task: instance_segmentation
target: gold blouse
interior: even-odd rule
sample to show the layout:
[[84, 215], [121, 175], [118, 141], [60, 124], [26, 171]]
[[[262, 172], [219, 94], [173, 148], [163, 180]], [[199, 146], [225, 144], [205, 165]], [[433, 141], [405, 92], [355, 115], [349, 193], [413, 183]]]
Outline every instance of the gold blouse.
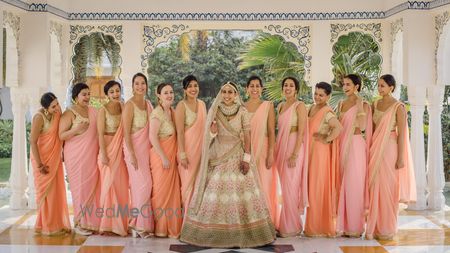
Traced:
[[175, 132], [175, 128], [173, 123], [171, 119], [168, 118], [168, 117], [161, 106], [157, 106], [152, 112], [150, 116], [150, 120], [153, 119], [157, 119], [161, 122], [159, 130], [158, 135], [161, 138], [167, 137], [173, 135]]
[[109, 112], [105, 106], [104, 109], [106, 113], [105, 114], [105, 133], [115, 133], [117, 130], [119, 126], [121, 117], [121, 114], [114, 115]]
[[292, 112], [291, 123], [291, 127], [297, 127], [298, 125], [298, 116], [296, 108], [292, 108], [294, 109]]
[[334, 113], [330, 112], [327, 112], [324, 117], [325, 117], [323, 121], [323, 122], [319, 128], [318, 132], [321, 134], [325, 134], [328, 135], [330, 133], [331, 129], [329, 122], [332, 118], [336, 117]]
[[133, 111], [134, 115], [132, 121], [132, 130], [131, 128], [132, 133], [134, 133], [145, 127], [146, 123], [147, 125], [148, 116], [147, 111], [146, 109], [142, 110], [131, 100], [130, 100], [133, 105]]
[[71, 129], [83, 123], [85, 123], [89, 124], [89, 118], [84, 117], [75, 110], [73, 108], [69, 108], [69, 109], [75, 116], [75, 118], [72, 123]]
[[[375, 104], [374, 108], [373, 119], [373, 121], [377, 127], [381, 120], [383, 116], [386, 111], [384, 112], [377, 109]], [[394, 115], [394, 120], [393, 118], [392, 123], [390, 127], [391, 131], [395, 131], [396, 129], [396, 115]], [[389, 110], [388, 108], [387, 112]]]
[[43, 128], [42, 126], [41, 133], [45, 133], [46, 132], [50, 129], [53, 118], [53, 115], [50, 120], [48, 119], [47, 118], [42, 112], [38, 112], [42, 117], [44, 121]]
[[[184, 121], [185, 128], [188, 128], [193, 125], [197, 117], [197, 113], [193, 111], [188, 107], [184, 101], [182, 101], [186, 109], [185, 110], [185, 123]], [[199, 103], [199, 101], [196, 102]]]

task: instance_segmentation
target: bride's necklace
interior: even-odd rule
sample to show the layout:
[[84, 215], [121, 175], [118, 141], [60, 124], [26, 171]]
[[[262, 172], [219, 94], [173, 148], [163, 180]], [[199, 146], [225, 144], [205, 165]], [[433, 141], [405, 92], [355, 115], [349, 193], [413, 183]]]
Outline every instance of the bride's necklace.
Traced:
[[224, 115], [228, 117], [232, 117], [232, 116], [236, 115], [239, 109], [239, 105], [236, 103], [231, 104], [233, 105], [229, 105], [229, 106], [222, 103], [220, 104], [219, 105], [219, 109]]

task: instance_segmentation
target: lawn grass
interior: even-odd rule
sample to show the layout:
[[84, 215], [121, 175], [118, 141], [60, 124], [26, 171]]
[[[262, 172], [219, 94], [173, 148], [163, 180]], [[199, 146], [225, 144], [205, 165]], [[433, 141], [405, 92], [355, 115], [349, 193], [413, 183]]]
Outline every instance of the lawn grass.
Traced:
[[0, 183], [6, 182], [9, 180], [10, 174], [11, 162], [11, 158], [0, 158]]

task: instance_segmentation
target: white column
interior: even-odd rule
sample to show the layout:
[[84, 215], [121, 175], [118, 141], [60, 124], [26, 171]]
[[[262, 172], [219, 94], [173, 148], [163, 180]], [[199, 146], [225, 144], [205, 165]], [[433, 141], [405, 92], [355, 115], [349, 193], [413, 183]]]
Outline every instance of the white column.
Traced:
[[11, 172], [9, 181], [9, 185], [11, 189], [10, 205], [11, 209], [25, 209], [27, 205], [27, 197], [25, 191], [27, 187], [27, 167], [26, 136], [25, 114], [27, 110], [26, 105], [26, 97], [23, 96], [17, 88], [11, 88], [12, 109], [14, 118], [12, 158], [11, 163]]
[[[28, 208], [31, 209], [36, 209], [37, 207], [36, 198], [36, 194], [34, 180], [34, 176], [33, 171], [34, 169], [31, 162], [31, 159], [29, 159], [28, 183], [28, 192], [27, 190], [28, 196]], [[28, 96], [30, 112], [31, 113], [31, 117], [33, 117], [38, 110], [39, 110], [40, 106], [38, 102], [38, 98], [39, 97], [30, 95], [31, 96]], [[40, 91], [35, 90], [37, 94], [40, 94]], [[31, 147], [29, 147], [30, 149], [30, 154], [31, 152]]]
[[428, 208], [434, 210], [442, 210], [445, 206], [445, 198], [443, 194], [443, 190], [445, 186], [445, 181], [443, 161], [442, 136], [441, 121], [441, 115], [443, 108], [442, 104], [443, 102], [445, 87], [444, 85], [434, 85], [428, 87], [428, 104], [429, 120], [428, 143], [428, 157], [427, 161], [428, 179], [428, 187], [429, 191], [428, 202]]
[[422, 210], [426, 209], [426, 190], [427, 186], [425, 166], [425, 154], [424, 141], [423, 122], [423, 118], [425, 107], [423, 104], [413, 104], [411, 101], [411, 131], [410, 135], [411, 141], [411, 148], [413, 159], [416, 182], [417, 200], [415, 204], [408, 205], [408, 209], [413, 210]]
[[[144, 75], [148, 76], [147, 69], [143, 70], [141, 64], [142, 45], [142, 41], [135, 35], [143, 33], [143, 27], [130, 22], [123, 24], [123, 44], [121, 44], [120, 54], [122, 58], [122, 61], [120, 77], [122, 81], [123, 91], [125, 101], [132, 96], [132, 78], [134, 74], [141, 71]], [[151, 91], [151, 95], [154, 96], [154, 91]]]
[[435, 80], [434, 59], [434, 50], [435, 46], [434, 39], [434, 22], [432, 13], [409, 10], [404, 12], [403, 17], [403, 25], [404, 29], [403, 34], [403, 65], [404, 81], [408, 88], [408, 98], [411, 105], [411, 131], [410, 136], [416, 182], [417, 198], [416, 203], [409, 205], [407, 209], [416, 210], [423, 210], [427, 208], [426, 200], [427, 180], [425, 161], [424, 134], [423, 127], [423, 118], [426, 101], [426, 87], [430, 84], [431, 80]]

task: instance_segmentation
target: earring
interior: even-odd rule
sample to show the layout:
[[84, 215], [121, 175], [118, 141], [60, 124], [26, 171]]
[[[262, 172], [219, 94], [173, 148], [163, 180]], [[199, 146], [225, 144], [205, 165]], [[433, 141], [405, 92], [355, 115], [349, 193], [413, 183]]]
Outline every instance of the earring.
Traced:
[[44, 109], [44, 115], [47, 116], [48, 116], [49, 113], [47, 109]]

